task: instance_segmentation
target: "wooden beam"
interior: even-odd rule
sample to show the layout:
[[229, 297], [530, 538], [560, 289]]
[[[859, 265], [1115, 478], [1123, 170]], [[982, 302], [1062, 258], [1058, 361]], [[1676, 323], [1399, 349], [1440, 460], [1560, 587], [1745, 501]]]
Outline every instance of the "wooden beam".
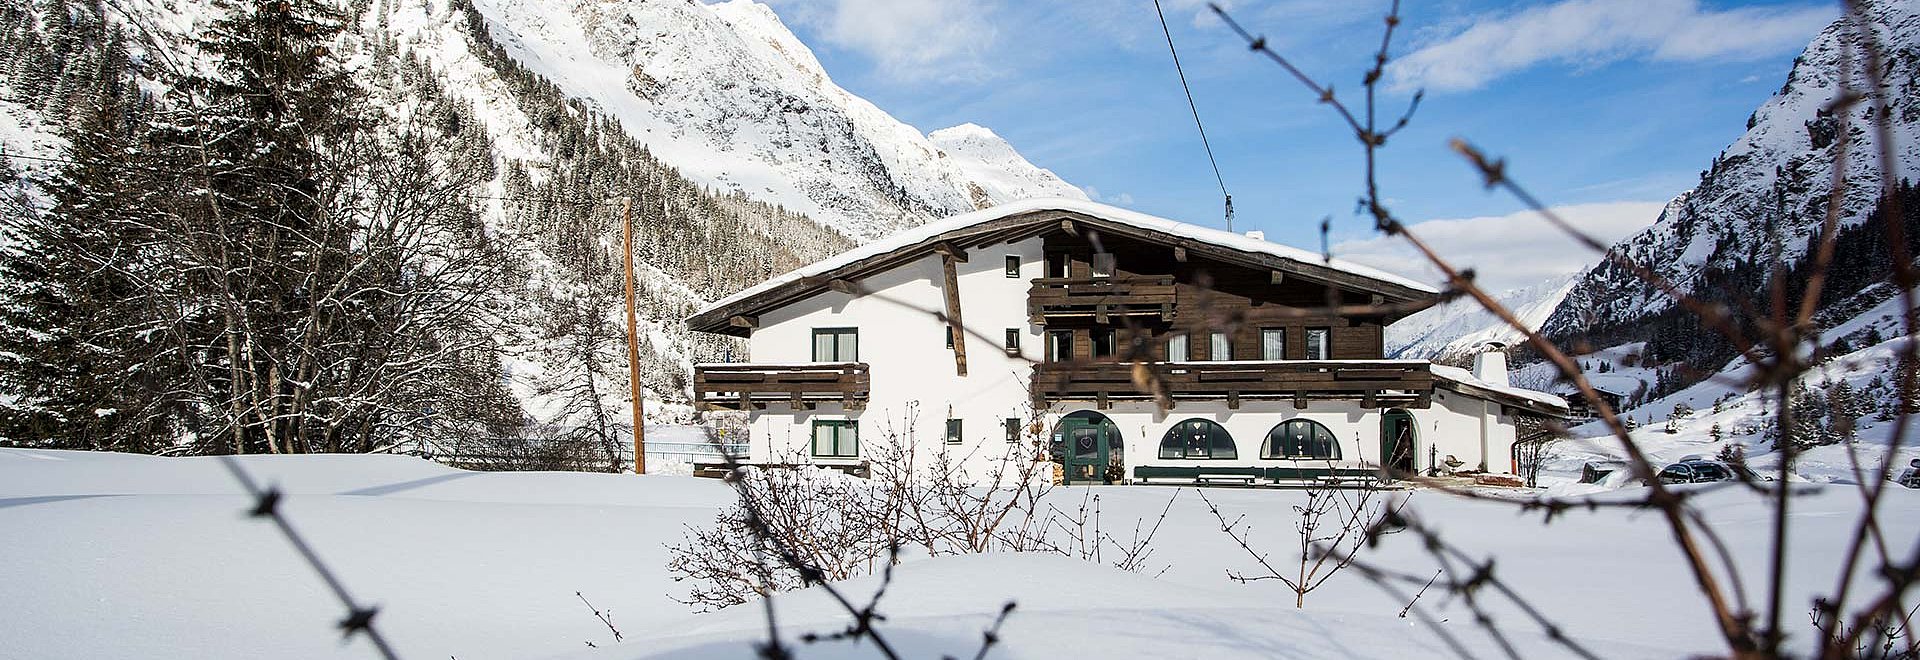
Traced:
[[1240, 393], [1237, 391], [1229, 391], [1227, 400], [1229, 409], [1236, 410], [1240, 408]]
[[957, 246], [947, 242], [940, 242], [933, 245], [933, 251], [952, 261], [963, 262], [967, 262], [969, 257], [966, 251]]
[[966, 333], [963, 326], [960, 300], [955, 263], [957, 258], [952, 255], [943, 253], [942, 261], [944, 282], [944, 292], [947, 320], [953, 339], [953, 346], [957, 375], [964, 377], [968, 374], [966, 351]]
[[1103, 390], [1097, 393], [1096, 400], [1097, 409], [1103, 410], [1110, 409], [1110, 405], [1108, 401], [1108, 393]]
[[1296, 409], [1305, 410], [1307, 407], [1306, 395], [1304, 390], [1296, 390], [1293, 397], [1293, 404]]
[[735, 315], [729, 318], [729, 324], [735, 327], [754, 329], [758, 329], [759, 321], [757, 316], [749, 315]]
[[1077, 235], [1078, 232], [1074, 223], [1071, 219], [1062, 219], [1060, 222], [1060, 229], [1069, 234]]
[[1370, 389], [1364, 392], [1362, 400], [1362, 408], [1367, 409], [1373, 409], [1378, 408], [1375, 390]]
[[1385, 304], [1385, 299], [1383, 295], [1379, 294], [1372, 294], [1370, 297], [1370, 305], [1379, 306]]
[[1286, 277], [1286, 272], [1279, 270], [1270, 270], [1270, 278], [1271, 284], [1279, 285], [1283, 283]]
[[836, 278], [828, 281], [828, 288], [834, 291], [844, 294], [852, 295], [857, 292], [857, 287], [851, 282], [845, 279]]
[[1178, 262], [1184, 263], [1188, 261], [1188, 254], [1186, 248], [1181, 246], [1174, 246], [1174, 259]]

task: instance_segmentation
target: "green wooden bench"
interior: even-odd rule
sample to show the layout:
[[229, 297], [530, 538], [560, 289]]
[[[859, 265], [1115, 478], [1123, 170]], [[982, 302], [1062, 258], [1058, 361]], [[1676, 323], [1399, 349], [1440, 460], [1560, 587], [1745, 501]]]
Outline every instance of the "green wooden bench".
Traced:
[[1332, 485], [1376, 485], [1379, 480], [1378, 471], [1369, 468], [1313, 467], [1183, 466], [1135, 466], [1134, 477], [1143, 483], [1155, 483], [1178, 482], [1199, 485], [1225, 482], [1252, 485], [1259, 483], [1304, 485], [1318, 483]]

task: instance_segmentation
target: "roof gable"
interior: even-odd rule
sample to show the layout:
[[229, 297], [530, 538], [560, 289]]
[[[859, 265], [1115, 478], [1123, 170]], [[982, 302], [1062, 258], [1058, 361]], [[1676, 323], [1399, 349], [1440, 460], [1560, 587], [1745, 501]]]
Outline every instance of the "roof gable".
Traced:
[[1316, 253], [1224, 231], [1183, 223], [1084, 200], [1060, 199], [1035, 199], [1006, 204], [925, 224], [794, 270], [711, 303], [686, 321], [693, 330], [737, 334], [744, 330], [730, 325], [730, 317], [751, 316], [825, 291], [828, 280], [861, 278], [923, 257], [943, 245], [969, 249], [1018, 240], [1055, 230], [1065, 221], [1146, 240], [1201, 250], [1215, 259], [1284, 271], [1290, 274], [1377, 294], [1392, 302], [1410, 302], [1433, 298], [1439, 291], [1429, 285], [1358, 264], [1324, 258]]

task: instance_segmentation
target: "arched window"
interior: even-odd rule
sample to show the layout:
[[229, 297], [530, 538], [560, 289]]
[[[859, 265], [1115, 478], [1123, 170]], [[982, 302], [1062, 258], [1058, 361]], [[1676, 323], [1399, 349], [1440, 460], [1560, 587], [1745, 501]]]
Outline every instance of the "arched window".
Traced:
[[1162, 459], [1237, 459], [1237, 451], [1231, 435], [1221, 425], [1209, 420], [1196, 418], [1180, 422], [1169, 429], [1163, 437], [1158, 455]]
[[1271, 459], [1294, 459], [1341, 460], [1341, 453], [1338, 440], [1328, 428], [1317, 422], [1306, 419], [1293, 419], [1275, 426], [1269, 433], [1263, 447], [1262, 458]]

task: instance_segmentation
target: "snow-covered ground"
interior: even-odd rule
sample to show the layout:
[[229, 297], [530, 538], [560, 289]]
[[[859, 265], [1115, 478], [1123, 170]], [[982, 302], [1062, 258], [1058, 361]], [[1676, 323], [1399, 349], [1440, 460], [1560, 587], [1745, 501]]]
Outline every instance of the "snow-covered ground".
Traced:
[[[288, 491], [285, 509], [358, 597], [382, 606], [379, 622], [405, 658], [748, 657], [765, 624], [754, 605], [697, 616], [671, 598], [686, 591], [664, 570], [665, 544], [680, 541], [685, 525], [706, 523], [732, 496], [720, 481], [665, 476], [461, 472], [416, 459], [388, 456], [246, 457], [246, 469]], [[369, 658], [365, 641], [341, 642], [334, 625], [342, 612], [269, 525], [243, 516], [248, 502], [215, 459], [0, 449], [0, 622], [0, 656], [28, 658]], [[1007, 599], [1019, 603], [990, 657], [1438, 657], [1446, 654], [1431, 632], [1398, 612], [1405, 606], [1350, 572], [1338, 574], [1295, 611], [1290, 593], [1274, 581], [1238, 585], [1225, 572], [1253, 568], [1189, 488], [1176, 498], [1144, 575], [1044, 554], [922, 558], [902, 565], [882, 606], [892, 638], [914, 656], [971, 655], [981, 631]], [[1706, 610], [1657, 519], [1625, 511], [1575, 512], [1547, 526], [1504, 505], [1420, 492], [1411, 509], [1472, 553], [1498, 557], [1498, 573], [1603, 657], [1675, 657], [1719, 650]], [[1796, 497], [1789, 602], [1802, 603], [1833, 585], [1833, 564], [1858, 496], [1844, 486]], [[1752, 494], [1728, 488], [1699, 498], [1749, 577], [1763, 572], [1770, 507]], [[1225, 489], [1206, 492], [1230, 516], [1245, 514], [1255, 526], [1255, 542], [1284, 556], [1298, 491]], [[1097, 487], [1107, 528], [1131, 530], [1135, 518], [1154, 518], [1177, 489], [1161, 487]], [[784, 631], [833, 630], [840, 617], [815, 590], [775, 598]], [[1435, 589], [1418, 604], [1479, 652], [1498, 654], [1458, 602]], [[1894, 489], [1881, 520], [1890, 539], [1913, 539], [1920, 527], [1920, 492]], [[1416, 574], [1432, 574], [1431, 562], [1409, 535], [1396, 535], [1362, 557]], [[1505, 605], [1494, 609], [1528, 658], [1566, 656]], [[800, 648], [802, 657], [873, 656], [865, 647], [818, 643]], [[619, 645], [575, 596], [577, 590], [610, 615], [627, 639]], [[1084, 489], [1058, 489], [1052, 496], [1061, 507], [1079, 506]], [[855, 594], [869, 594], [874, 580], [865, 577], [841, 585]]]

